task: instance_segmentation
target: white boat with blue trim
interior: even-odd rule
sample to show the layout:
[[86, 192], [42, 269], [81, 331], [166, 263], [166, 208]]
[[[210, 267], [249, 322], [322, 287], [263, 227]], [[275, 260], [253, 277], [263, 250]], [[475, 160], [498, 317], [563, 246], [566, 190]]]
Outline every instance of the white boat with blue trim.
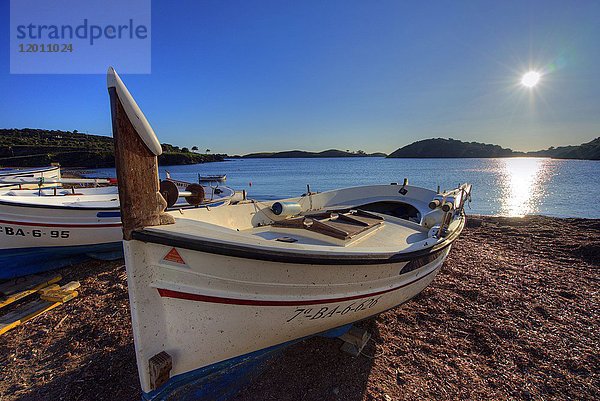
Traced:
[[[118, 190], [116, 186], [91, 188], [64, 188], [16, 189], [5, 190], [0, 193], [0, 272], [0, 279], [13, 278], [66, 266], [91, 258], [106, 260], [112, 260], [122, 257], [122, 232], [120, 216]], [[232, 189], [222, 185], [217, 192], [214, 187], [206, 186], [194, 187], [199, 184], [187, 184], [197, 191], [191, 199], [191, 191], [176, 190], [169, 207], [178, 208], [216, 206], [221, 205], [229, 201], [236, 192]], [[190, 204], [179, 195], [188, 195]]]
[[340, 334], [352, 323], [372, 316], [404, 303], [422, 291], [437, 275], [452, 245], [465, 225], [464, 203], [469, 199], [471, 186], [466, 184], [442, 193], [405, 184], [361, 186], [319, 193], [308, 193], [300, 197], [270, 202], [243, 201], [212, 209], [191, 209], [172, 214], [164, 214], [166, 202], [159, 196], [156, 158], [161, 152], [154, 131], [112, 67], [108, 73], [119, 182], [128, 181], [131, 185], [120, 193], [124, 228], [124, 245], [136, 356], [144, 400], [187, 399], [223, 399], [230, 396], [242, 378], [256, 369], [258, 361], [275, 350], [306, 337], [337, 329]]
[[79, 189], [74, 193], [69, 189], [11, 190], [0, 197], [0, 279], [14, 278], [76, 263], [91, 257], [102, 259], [113, 259], [122, 256], [122, 248], [120, 243], [121, 229], [118, 195], [113, 187], [101, 188]]

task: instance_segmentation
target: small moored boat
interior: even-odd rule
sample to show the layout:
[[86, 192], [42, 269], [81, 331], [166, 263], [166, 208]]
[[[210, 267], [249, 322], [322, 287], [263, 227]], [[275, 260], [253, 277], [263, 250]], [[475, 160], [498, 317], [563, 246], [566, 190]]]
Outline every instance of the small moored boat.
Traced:
[[110, 67], [108, 77], [119, 182], [129, 183], [120, 194], [123, 220], [124, 246], [138, 370], [145, 399], [222, 399], [243, 375], [256, 368], [257, 358], [306, 337], [343, 327], [404, 303], [419, 293], [434, 279], [465, 224], [464, 204], [469, 198], [471, 186], [464, 184], [453, 190], [442, 193], [408, 185], [376, 185], [347, 188], [269, 202], [243, 201], [212, 209], [188, 209], [178, 213], [165, 213], [166, 201], [160, 197], [156, 157], [161, 153], [159, 142], [149, 124], [116, 72]]
[[[225, 198], [232, 199], [235, 195], [235, 190], [226, 186], [220, 185], [206, 185], [206, 181], [201, 180], [199, 175], [199, 183], [203, 188], [206, 202], [210, 202], [215, 199], [221, 199]], [[173, 185], [170, 185], [169, 182], [175, 185], [175, 186], [179, 192], [184, 191], [199, 190], [198, 184], [188, 182], [179, 180], [173, 179], [169, 171], [165, 171], [166, 179], [161, 182], [161, 192], [169, 204], [168, 196], [165, 196], [165, 192], [169, 193], [169, 192], [173, 191]]]
[[198, 178], [199, 182], [222, 182], [226, 181], [227, 177], [225, 174], [221, 175], [200, 175], [199, 173]]

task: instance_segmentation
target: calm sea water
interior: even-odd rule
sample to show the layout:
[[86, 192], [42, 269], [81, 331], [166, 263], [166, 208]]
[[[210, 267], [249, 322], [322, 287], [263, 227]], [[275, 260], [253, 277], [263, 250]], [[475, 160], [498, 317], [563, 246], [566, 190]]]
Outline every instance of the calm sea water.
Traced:
[[[322, 191], [351, 186], [380, 183], [401, 182], [406, 176], [410, 184], [435, 189], [439, 186], [443, 189], [448, 189], [466, 181], [473, 184], [471, 212], [489, 215], [520, 216], [530, 214], [540, 214], [559, 217], [575, 217], [600, 218], [600, 161], [556, 160], [541, 158], [465, 159], [397, 159], [375, 158], [316, 158], [312, 159], [237, 159], [224, 162], [195, 165], [160, 167], [160, 174], [164, 178], [164, 169], [170, 170], [173, 178], [189, 181], [197, 181], [197, 174], [227, 174], [227, 185], [239, 190], [246, 189], [252, 198], [264, 200], [295, 196], [306, 192], [306, 185], [310, 184], [311, 191]], [[114, 169], [98, 169], [91, 175], [102, 176], [115, 176]]]

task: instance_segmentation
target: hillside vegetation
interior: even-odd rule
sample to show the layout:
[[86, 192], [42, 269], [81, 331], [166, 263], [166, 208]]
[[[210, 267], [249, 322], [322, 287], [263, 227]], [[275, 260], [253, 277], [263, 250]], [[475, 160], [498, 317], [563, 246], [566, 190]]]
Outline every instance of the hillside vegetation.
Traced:
[[[32, 129], [0, 129], [0, 166], [28, 167], [49, 165], [51, 163], [58, 163], [65, 167], [80, 167], [91, 168], [114, 167], [114, 147], [113, 138], [104, 136], [65, 131], [54, 130]], [[223, 155], [198, 154], [190, 151], [186, 148], [181, 148], [168, 144], [162, 144], [163, 153], [159, 158], [159, 164], [166, 165], [194, 164], [199, 163], [224, 160]]]
[[600, 137], [586, 143], [576, 146], [554, 147], [544, 150], [532, 152], [526, 152], [514, 151], [508, 148], [503, 148], [497, 145], [474, 142], [465, 142], [453, 139], [437, 138], [418, 141], [398, 149], [390, 154], [388, 157], [393, 158], [488, 158], [525, 156], [532, 157], [548, 157], [564, 159], [581, 159], [600, 160]]
[[600, 136], [592, 141], [576, 146], [551, 147], [548, 149], [537, 152], [529, 152], [528, 155], [535, 156], [543, 156], [561, 159], [577, 159], [600, 160]]
[[[439, 138], [418, 141], [403, 147], [391, 153], [388, 157], [393, 158], [483, 158], [506, 157], [515, 156], [515, 152], [510, 149], [503, 148], [497, 145], [488, 144], [473, 142], [464, 142], [459, 140]], [[519, 155], [524, 155], [520, 152]]]

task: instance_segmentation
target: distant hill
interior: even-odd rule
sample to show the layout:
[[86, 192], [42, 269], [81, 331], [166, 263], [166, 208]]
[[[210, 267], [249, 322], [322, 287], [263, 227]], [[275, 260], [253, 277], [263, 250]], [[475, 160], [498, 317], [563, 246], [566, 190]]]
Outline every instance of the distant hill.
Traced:
[[388, 158], [489, 158], [519, 156], [524, 156], [523, 152], [515, 152], [511, 149], [503, 148], [497, 145], [487, 144], [475, 142], [465, 142], [453, 139], [436, 138], [418, 141], [398, 149], [390, 154]]
[[330, 149], [319, 152], [312, 152], [296, 150], [276, 152], [264, 152], [248, 154], [240, 157], [243, 158], [325, 158], [348, 157], [385, 157], [386, 153], [376, 153], [368, 154], [362, 151], [353, 152]]
[[600, 136], [592, 141], [576, 146], [551, 147], [545, 150], [534, 152], [528, 152], [527, 156], [541, 156], [550, 157], [558, 159], [577, 159], [600, 160]]
[[418, 141], [398, 149], [390, 154], [388, 157], [393, 158], [489, 158], [526, 156], [531, 157], [546, 157], [566, 159], [581, 159], [600, 160], [600, 137], [590, 142], [575, 146], [554, 147], [544, 150], [532, 152], [524, 152], [516, 151], [496, 145], [473, 142], [464, 142], [459, 140], [439, 138], [429, 139]]
[[[80, 133], [76, 130], [72, 132], [56, 130], [26, 129], [0, 129], [0, 166], [28, 167], [49, 165], [51, 163], [58, 163], [65, 167], [80, 167], [91, 168], [114, 167], [114, 145], [112, 137]], [[163, 153], [159, 158], [159, 164], [166, 165], [194, 164], [199, 163], [224, 160], [224, 155], [210, 155], [191, 152], [186, 148], [181, 148], [168, 144], [162, 144]]]

